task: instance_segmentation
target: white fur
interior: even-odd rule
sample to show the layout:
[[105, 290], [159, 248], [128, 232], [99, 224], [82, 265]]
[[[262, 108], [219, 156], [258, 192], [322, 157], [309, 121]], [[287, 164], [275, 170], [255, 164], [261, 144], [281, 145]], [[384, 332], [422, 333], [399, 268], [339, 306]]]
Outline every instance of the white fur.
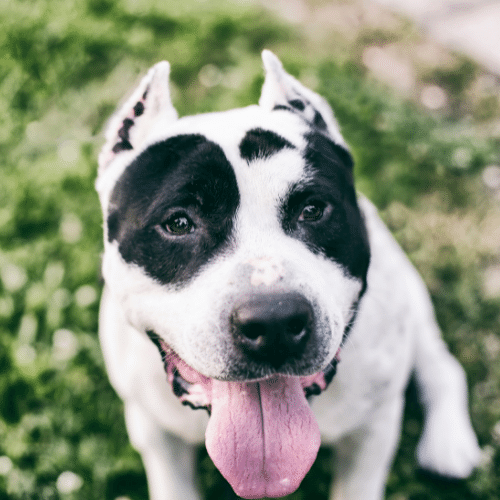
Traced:
[[[344, 143], [327, 102], [286, 74], [276, 56], [266, 51], [263, 55], [267, 74], [259, 106], [178, 119], [169, 101], [165, 65], [149, 74], [112, 123], [104, 151], [110, 152], [120, 122], [149, 84], [156, 103], [146, 121], [138, 121], [134, 136], [138, 146], [134, 150], [120, 153], [102, 164], [97, 185], [106, 218], [110, 193], [121, 173], [138, 153], [157, 141], [180, 133], [200, 133], [221, 146], [234, 169], [241, 196], [231, 250], [206, 266], [198, 276], [182, 289], [157, 284], [138, 267], [124, 262], [115, 243], [105, 242], [103, 269], [106, 286], [101, 307], [100, 336], [110, 380], [125, 403], [127, 427], [133, 444], [143, 455], [152, 500], [199, 500], [194, 484], [194, 444], [203, 442], [207, 416], [182, 406], [169, 388], [158, 351], [143, 331], [155, 330], [185, 362], [206, 376], [224, 379], [234, 352], [224, 319], [250, 288], [262, 286], [302, 292], [315, 306], [323, 336], [327, 336], [324, 357], [311, 366], [311, 373], [324, 367], [335, 355], [352, 312], [350, 308], [361, 288], [358, 280], [348, 277], [341, 267], [320, 256], [312, 254], [304, 244], [284, 234], [278, 221], [278, 205], [292, 183], [305, 178], [301, 157], [295, 150], [284, 149], [269, 159], [253, 162], [251, 168], [240, 158], [238, 145], [248, 129], [260, 127], [275, 131], [295, 145], [304, 148], [305, 120], [288, 112], [272, 112], [272, 107], [300, 94], [322, 112], [333, 140]], [[464, 373], [442, 342], [425, 286], [368, 201], [361, 197], [359, 202], [366, 221], [372, 254], [367, 287], [355, 325], [342, 352], [342, 358], [330, 388], [313, 402], [324, 443], [337, 446], [336, 479], [330, 498], [337, 500], [380, 500], [399, 435], [404, 391], [411, 371], [415, 369], [427, 415], [418, 453], [420, 464], [448, 476], [466, 477], [479, 460], [479, 449], [467, 414], [467, 397]]]

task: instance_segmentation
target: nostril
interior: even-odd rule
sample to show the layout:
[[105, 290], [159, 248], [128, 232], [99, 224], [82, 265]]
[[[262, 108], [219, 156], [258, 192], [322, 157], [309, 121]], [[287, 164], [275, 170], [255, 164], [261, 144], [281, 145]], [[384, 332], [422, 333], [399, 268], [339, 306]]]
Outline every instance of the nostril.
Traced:
[[309, 319], [306, 315], [297, 315], [289, 320], [286, 326], [286, 333], [294, 337], [302, 336], [305, 332]]
[[247, 339], [255, 341], [263, 337], [265, 333], [263, 328], [261, 324], [255, 323], [248, 323], [246, 324], [242, 324], [240, 327], [241, 332]]

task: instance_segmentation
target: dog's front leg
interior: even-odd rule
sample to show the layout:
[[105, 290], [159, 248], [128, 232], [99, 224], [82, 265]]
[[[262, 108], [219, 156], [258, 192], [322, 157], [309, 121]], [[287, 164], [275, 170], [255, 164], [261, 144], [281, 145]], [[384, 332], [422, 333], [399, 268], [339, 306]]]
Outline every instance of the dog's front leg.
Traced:
[[161, 428], [156, 421], [134, 402], [125, 402], [125, 409], [126, 425], [131, 442], [141, 455], [146, 472], [147, 477], [150, 500], [200, 500], [200, 496], [196, 490], [195, 481], [196, 446], [189, 444]]
[[371, 414], [370, 419], [362, 428], [343, 438], [335, 445], [334, 478], [330, 498], [332, 500], [381, 500], [384, 495], [385, 484], [387, 476], [399, 438], [403, 405], [402, 397], [378, 405]]

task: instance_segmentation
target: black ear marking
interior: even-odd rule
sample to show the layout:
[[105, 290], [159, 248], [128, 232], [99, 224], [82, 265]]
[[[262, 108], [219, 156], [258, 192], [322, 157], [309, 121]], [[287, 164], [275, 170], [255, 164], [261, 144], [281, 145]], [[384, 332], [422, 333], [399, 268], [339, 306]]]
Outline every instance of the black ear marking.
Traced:
[[115, 144], [112, 149], [113, 153], [118, 153], [122, 151], [128, 150], [132, 150], [133, 148], [131, 144], [128, 140], [122, 140], [122, 141]]
[[289, 102], [289, 103], [291, 106], [299, 111], [304, 111], [306, 106], [305, 105], [303, 101], [299, 99], [294, 99], [290, 101]]
[[170, 122], [177, 120], [177, 113], [171, 101], [169, 89], [169, 83], [170, 66], [168, 62], [162, 61], [153, 66], [144, 77], [127, 100], [117, 110], [110, 120], [105, 133], [106, 141], [99, 155], [99, 177], [120, 153], [138, 149], [147, 139], [157, 116]]
[[117, 135], [122, 140], [118, 142], [113, 146], [112, 151], [114, 153], [118, 153], [122, 151], [130, 150], [134, 149], [130, 141], [130, 130], [134, 125], [135, 123], [131, 116], [135, 117], [139, 117], [143, 114], [145, 109], [144, 102], [147, 96], [148, 89], [147, 88], [142, 97], [133, 107], [129, 116], [123, 120], [121, 128], [118, 130]]
[[314, 116], [313, 123], [317, 128], [323, 130], [327, 130], [327, 125], [321, 114], [316, 110], [314, 110], [315, 112]]
[[122, 125], [118, 132], [118, 136], [123, 140], [124, 140], [128, 141], [129, 137], [129, 130], [134, 123], [133, 119], [127, 118], [123, 120]]
[[291, 112], [299, 115], [313, 126], [322, 131], [327, 131], [328, 126], [320, 112], [306, 99], [301, 99], [297, 98], [288, 101], [289, 106], [278, 104], [273, 107], [273, 111], [281, 110]]
[[134, 111], [134, 115], [137, 117], [142, 115], [144, 111], [144, 105], [142, 101], [138, 101], [134, 107], [133, 109]]

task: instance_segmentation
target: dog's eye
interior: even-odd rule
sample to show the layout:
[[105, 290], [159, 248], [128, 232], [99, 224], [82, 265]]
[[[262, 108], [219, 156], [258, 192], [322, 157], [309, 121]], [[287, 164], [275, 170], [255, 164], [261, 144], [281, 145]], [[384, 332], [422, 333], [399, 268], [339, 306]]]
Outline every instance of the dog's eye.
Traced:
[[323, 217], [325, 209], [325, 204], [321, 202], [314, 202], [306, 205], [303, 209], [298, 219], [301, 222], [314, 222], [318, 221]]
[[193, 222], [186, 214], [182, 213], [175, 213], [168, 218], [163, 224], [163, 228], [169, 233], [175, 236], [181, 236], [185, 235], [194, 231], [195, 226]]

